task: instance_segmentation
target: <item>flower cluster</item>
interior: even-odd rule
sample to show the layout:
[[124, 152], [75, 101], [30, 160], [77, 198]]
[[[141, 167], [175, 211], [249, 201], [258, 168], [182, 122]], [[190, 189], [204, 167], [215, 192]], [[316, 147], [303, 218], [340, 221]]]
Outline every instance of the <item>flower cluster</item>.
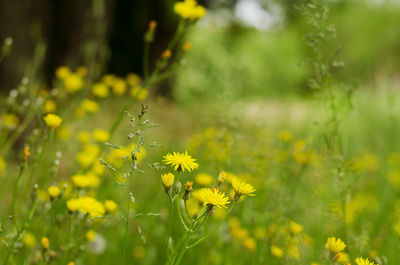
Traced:
[[174, 12], [182, 17], [182, 18], [187, 19], [196, 20], [202, 18], [206, 13], [206, 9], [202, 6], [197, 4], [196, 0], [183, 0], [185, 1], [175, 3], [174, 8]]

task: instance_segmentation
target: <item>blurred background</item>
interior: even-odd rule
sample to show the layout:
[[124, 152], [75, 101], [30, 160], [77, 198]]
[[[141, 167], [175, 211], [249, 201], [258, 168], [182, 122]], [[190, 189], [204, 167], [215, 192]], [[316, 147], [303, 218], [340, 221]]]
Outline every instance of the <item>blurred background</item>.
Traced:
[[[23, 76], [33, 76], [44, 85], [50, 85], [57, 67], [63, 65], [75, 68], [80, 65], [88, 67], [90, 76], [95, 79], [107, 72], [121, 77], [132, 72], [142, 75], [143, 36], [151, 19], [158, 21], [156, 40], [150, 49], [153, 62], [160, 56], [174, 32], [178, 19], [173, 13], [173, 0], [155, 0], [138, 1], [126, 0], [92, 0], [82, 1], [20, 0], [16, 1], [0, 0], [0, 40], [10, 36], [13, 40], [11, 52], [0, 66], [0, 90], [5, 93], [18, 85]], [[302, 40], [306, 25], [304, 20], [294, 7], [294, 0], [234, 0], [198, 1], [208, 8], [207, 16], [191, 29], [186, 38], [192, 42], [193, 47], [180, 71], [155, 91], [183, 103], [204, 100], [212, 100], [219, 97], [227, 99], [266, 98], [308, 96], [307, 82], [310, 72], [307, 66], [302, 64], [308, 56]], [[400, 30], [400, 0], [333, 0], [326, 1], [330, 8], [330, 22], [335, 23], [338, 30], [337, 44], [340, 48], [340, 57], [345, 61], [346, 71], [336, 73], [336, 78], [363, 89], [378, 89], [383, 82], [399, 83]]]

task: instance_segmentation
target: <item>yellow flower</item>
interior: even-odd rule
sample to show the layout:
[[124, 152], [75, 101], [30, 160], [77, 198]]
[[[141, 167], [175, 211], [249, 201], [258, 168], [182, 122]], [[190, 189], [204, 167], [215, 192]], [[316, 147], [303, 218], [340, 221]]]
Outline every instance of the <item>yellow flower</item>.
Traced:
[[78, 134], [78, 141], [81, 143], [87, 143], [91, 140], [91, 136], [89, 132], [84, 131], [80, 131]]
[[340, 252], [338, 253], [334, 256], [334, 260], [338, 263], [345, 264], [347, 264], [349, 260], [349, 256], [345, 253], [344, 252]]
[[276, 257], [281, 258], [284, 254], [283, 250], [277, 246], [275, 245], [271, 245], [270, 250], [272, 255]]
[[186, 52], [192, 48], [192, 46], [191, 42], [185, 42], [182, 48], [183, 51]]
[[53, 100], [46, 100], [44, 103], [43, 107], [43, 111], [46, 113], [54, 112], [55, 111], [57, 106], [55, 101]]
[[66, 265], [75, 265], [75, 263], [71, 261]]
[[81, 109], [85, 111], [90, 113], [94, 113], [98, 112], [99, 108], [99, 104], [93, 100], [85, 99], [81, 101], [80, 105]]
[[111, 213], [115, 212], [118, 206], [117, 205], [114, 201], [110, 200], [106, 200], [104, 203], [104, 207], [106, 211], [106, 212]]
[[257, 245], [255, 240], [252, 238], [249, 237], [245, 238], [242, 242], [243, 246], [247, 249], [251, 251], [254, 251], [255, 250]]
[[81, 76], [77, 74], [73, 73], [69, 75], [64, 79], [64, 86], [68, 93], [74, 93], [82, 89], [83, 85], [83, 81]]
[[358, 257], [360, 258], [356, 258], [355, 261], [357, 265], [375, 265], [375, 263], [371, 261], [370, 262], [368, 258], [366, 259], [362, 258]]
[[185, 191], [189, 192], [193, 190], [193, 182], [191, 182], [187, 181], [184, 185], [185, 187]]
[[167, 50], [169, 49], [165, 50], [164, 51], [161, 55], [162, 58], [165, 59], [169, 59], [170, 58], [172, 54], [171, 50]]
[[246, 195], [251, 196], [255, 196], [254, 192], [256, 191], [254, 187], [250, 184], [240, 180], [239, 178], [235, 177], [232, 180], [232, 186], [235, 191], [235, 196], [237, 199], [241, 197], [239, 196]]
[[88, 242], [93, 242], [96, 236], [96, 232], [92, 230], [89, 230], [85, 235], [86, 238]]
[[290, 225], [289, 223], [291, 233], [294, 235], [296, 235], [302, 232], [303, 230], [303, 226], [293, 221], [290, 221]]
[[116, 78], [114, 81], [112, 86], [113, 92], [115, 95], [119, 96], [123, 95], [126, 91], [126, 85], [125, 81], [121, 78]]
[[10, 113], [6, 114], [5, 113], [2, 117], [2, 122], [5, 127], [12, 130], [13, 129], [14, 129], [18, 126], [19, 122], [19, 117], [14, 114]]
[[97, 141], [103, 143], [108, 141], [110, 137], [110, 134], [106, 131], [101, 129], [97, 129], [93, 131], [93, 138]]
[[187, 152], [183, 153], [179, 153], [173, 152], [173, 154], [168, 154], [164, 156], [164, 158], [163, 162], [168, 165], [169, 164], [177, 171], [183, 171], [187, 170], [190, 172], [193, 170], [198, 168], [198, 164], [194, 161], [197, 161], [191, 157]]
[[137, 74], [131, 73], [126, 76], [126, 81], [130, 86], [134, 86], [138, 85], [141, 81], [141, 79]]
[[93, 95], [94, 95], [99, 98], [105, 98], [109, 96], [109, 91], [108, 86], [102, 83], [97, 83], [93, 85], [92, 90]]
[[70, 69], [69, 68], [65, 66], [61, 66], [56, 69], [56, 76], [58, 79], [63, 80], [67, 78], [71, 73]]
[[60, 188], [56, 186], [50, 186], [47, 190], [48, 193], [51, 198], [55, 198], [59, 196], [60, 192]]
[[162, 182], [165, 188], [168, 189], [172, 186], [174, 182], [174, 177], [175, 177], [172, 173], [168, 173], [166, 174], [162, 174], [161, 176]]
[[76, 187], [77, 186], [78, 188], [93, 187], [98, 187], [100, 183], [100, 178], [99, 180], [98, 176], [93, 173], [90, 172], [84, 175], [79, 174], [72, 176], [72, 181]]
[[330, 252], [335, 254], [340, 252], [344, 250], [346, 246], [346, 245], [340, 238], [336, 239], [335, 237], [329, 237], [325, 246], [325, 248], [329, 250]]
[[206, 13], [206, 9], [202, 6], [197, 4], [198, 3], [194, 0], [186, 0], [184, 1], [175, 3], [174, 6], [174, 12], [182, 17], [181, 18], [194, 20], [202, 18]]
[[210, 174], [206, 173], [200, 173], [195, 176], [195, 178], [196, 182], [201, 186], [209, 186], [213, 184], [213, 178]]
[[211, 207], [215, 206], [219, 208], [224, 207], [222, 208], [227, 208], [226, 204], [229, 204], [229, 200], [227, 196], [222, 192], [214, 188], [212, 189], [206, 188], [202, 188], [202, 189], [194, 191], [193, 196], [199, 200], [203, 205], [207, 205]]
[[78, 211], [86, 215], [87, 214], [91, 216], [92, 218], [104, 216], [105, 210], [104, 205], [95, 199], [96, 198], [90, 197], [79, 197], [81, 198], [71, 199], [67, 201], [67, 207], [70, 212], [73, 212]]
[[47, 250], [49, 247], [49, 239], [47, 237], [43, 237], [41, 240], [41, 245], [43, 249]]
[[32, 233], [27, 232], [23, 234], [22, 241], [24, 245], [30, 248], [34, 248], [36, 244], [36, 239]]
[[62, 118], [54, 114], [50, 113], [44, 117], [44, 120], [47, 126], [53, 128], [58, 128], [62, 122]]

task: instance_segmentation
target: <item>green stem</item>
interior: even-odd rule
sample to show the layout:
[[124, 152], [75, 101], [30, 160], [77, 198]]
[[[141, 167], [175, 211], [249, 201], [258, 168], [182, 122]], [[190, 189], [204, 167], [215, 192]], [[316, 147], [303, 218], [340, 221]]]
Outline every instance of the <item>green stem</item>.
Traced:
[[173, 214], [173, 199], [172, 199], [170, 194], [168, 192], [169, 200], [169, 218], [168, 231], [166, 244], [167, 248], [167, 254], [169, 260], [170, 258], [169, 245], [171, 233], [172, 232]]

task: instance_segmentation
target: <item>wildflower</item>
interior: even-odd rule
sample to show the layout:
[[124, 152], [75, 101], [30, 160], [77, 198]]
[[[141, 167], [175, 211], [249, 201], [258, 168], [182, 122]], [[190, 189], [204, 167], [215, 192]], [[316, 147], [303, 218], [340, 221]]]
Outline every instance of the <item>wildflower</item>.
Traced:
[[5, 127], [11, 130], [15, 129], [18, 126], [19, 122], [19, 117], [14, 114], [10, 113], [6, 114], [5, 113], [2, 117], [2, 122]]
[[67, 78], [71, 73], [70, 69], [69, 68], [65, 66], [61, 66], [56, 69], [56, 76], [58, 79], [63, 80]]
[[96, 200], [95, 198], [91, 197], [79, 197], [81, 198], [71, 199], [67, 201], [67, 207], [70, 212], [74, 212], [78, 211], [86, 215], [87, 213], [91, 218], [100, 217], [104, 215], [105, 211], [103, 204]]
[[25, 232], [22, 238], [22, 241], [24, 245], [30, 248], [34, 248], [36, 244], [36, 240], [35, 236], [31, 233], [29, 232]]
[[290, 230], [293, 235], [296, 235], [302, 232], [303, 230], [303, 226], [293, 221], [290, 221]]
[[185, 52], [189, 51], [192, 47], [192, 46], [191, 42], [185, 42], [182, 48], [183, 51]]
[[157, 21], [153, 20], [152, 19], [149, 23], [149, 29], [148, 29], [150, 33], [154, 33], [157, 26]]
[[190, 199], [190, 193], [193, 189], [193, 182], [191, 182], [187, 181], [184, 185], [185, 187], [185, 191], [182, 197], [184, 201], [185, 200], [186, 201]]
[[131, 73], [126, 76], [126, 82], [131, 86], [135, 86], [139, 84], [141, 80], [141, 79], [137, 74]]
[[161, 176], [162, 182], [165, 188], [167, 193], [169, 192], [174, 182], [174, 177], [175, 177], [172, 173], [168, 173], [166, 174], [162, 174]]
[[80, 103], [80, 108], [85, 111], [90, 113], [94, 113], [98, 112], [99, 108], [99, 104], [93, 100], [85, 99]]
[[54, 114], [48, 113], [44, 118], [44, 120], [47, 126], [52, 128], [54, 129], [59, 127], [62, 122], [62, 118]]
[[281, 258], [282, 257], [284, 253], [282, 249], [275, 245], [271, 245], [270, 250], [272, 255], [278, 258]]
[[110, 136], [110, 134], [106, 131], [101, 129], [97, 129], [93, 131], [93, 138], [97, 141], [103, 143], [109, 140]]
[[168, 165], [169, 164], [178, 172], [187, 170], [190, 172], [193, 170], [198, 168], [198, 164], [194, 161], [197, 161], [191, 157], [187, 152], [183, 153], [179, 153], [173, 152], [173, 154], [168, 154], [164, 156], [164, 158], [163, 162]]
[[71, 261], [66, 265], [75, 265], [75, 263]]
[[247, 249], [251, 251], [254, 251], [255, 250], [257, 245], [256, 246], [256, 242], [253, 238], [247, 237], [249, 238], [245, 238], [242, 242], [243, 246]]
[[195, 178], [196, 182], [201, 186], [206, 187], [204, 186], [209, 186], [213, 184], [213, 178], [210, 174], [206, 173], [200, 173], [195, 176]]
[[49, 247], [49, 239], [47, 237], [43, 237], [41, 240], [41, 245], [44, 250], [47, 250]]
[[194, 0], [183, 0], [185, 1], [175, 3], [174, 6], [174, 12], [179, 15], [184, 19], [189, 19], [194, 20], [202, 18], [206, 13], [206, 9], [202, 6], [197, 4], [198, 3]]
[[82, 89], [83, 85], [83, 81], [81, 76], [77, 74], [73, 73], [69, 75], [64, 79], [64, 86], [68, 93], [74, 93]]
[[81, 143], [88, 143], [90, 141], [91, 137], [90, 133], [85, 131], [80, 131], [78, 134], [78, 141]]
[[345, 253], [344, 252], [340, 252], [338, 253], [334, 256], [334, 260], [338, 263], [345, 264], [347, 264], [349, 260], [349, 256]]
[[344, 250], [346, 246], [346, 245], [340, 238], [336, 239], [335, 237], [329, 237], [325, 246], [325, 248], [329, 250], [331, 253], [336, 254]]
[[27, 160], [30, 156], [31, 155], [30, 151], [30, 147], [28, 146], [27, 145], [24, 149], [23, 155], [24, 153], [24, 159]]
[[355, 261], [357, 265], [375, 265], [375, 263], [371, 261], [370, 262], [368, 258], [366, 259], [362, 258], [358, 257], [360, 258], [356, 258]]
[[255, 196], [254, 193], [256, 191], [254, 187], [251, 184], [247, 183], [244, 181], [239, 180], [239, 178], [235, 177], [232, 180], [232, 186], [235, 191], [235, 199], [239, 199], [242, 195]]
[[168, 49], [164, 51], [161, 55], [162, 58], [165, 59], [169, 59], [170, 58], [172, 54], [171, 50]]
[[89, 230], [85, 235], [86, 238], [88, 242], [93, 242], [96, 236], [96, 235], [95, 231], [91, 230]]
[[112, 86], [113, 92], [115, 95], [119, 96], [123, 95], [126, 91], [126, 85], [125, 81], [121, 78], [116, 78], [114, 81]]
[[106, 200], [104, 203], [104, 207], [106, 211], [106, 212], [111, 213], [115, 212], [118, 206], [117, 205], [114, 201], [110, 200]]
[[43, 107], [43, 111], [46, 113], [50, 113], [55, 111], [57, 106], [55, 101], [53, 100], [46, 100], [44, 103]]
[[222, 184], [226, 178], [227, 177], [227, 173], [226, 173], [223, 171], [221, 171], [218, 177], [218, 183]]
[[94, 95], [99, 98], [105, 98], [109, 96], [109, 91], [108, 86], [102, 83], [97, 83], [93, 85], [92, 90], [93, 95]]
[[59, 196], [60, 192], [60, 188], [55, 186], [51, 186], [47, 189], [48, 195], [51, 196], [49, 197], [53, 199]]
[[229, 204], [229, 200], [227, 196], [222, 192], [214, 188], [212, 189], [207, 188], [203, 188], [199, 190], [198, 190], [193, 194], [203, 205], [207, 205], [212, 208], [215, 206], [219, 208], [224, 207], [222, 208], [226, 208], [226, 205]]

